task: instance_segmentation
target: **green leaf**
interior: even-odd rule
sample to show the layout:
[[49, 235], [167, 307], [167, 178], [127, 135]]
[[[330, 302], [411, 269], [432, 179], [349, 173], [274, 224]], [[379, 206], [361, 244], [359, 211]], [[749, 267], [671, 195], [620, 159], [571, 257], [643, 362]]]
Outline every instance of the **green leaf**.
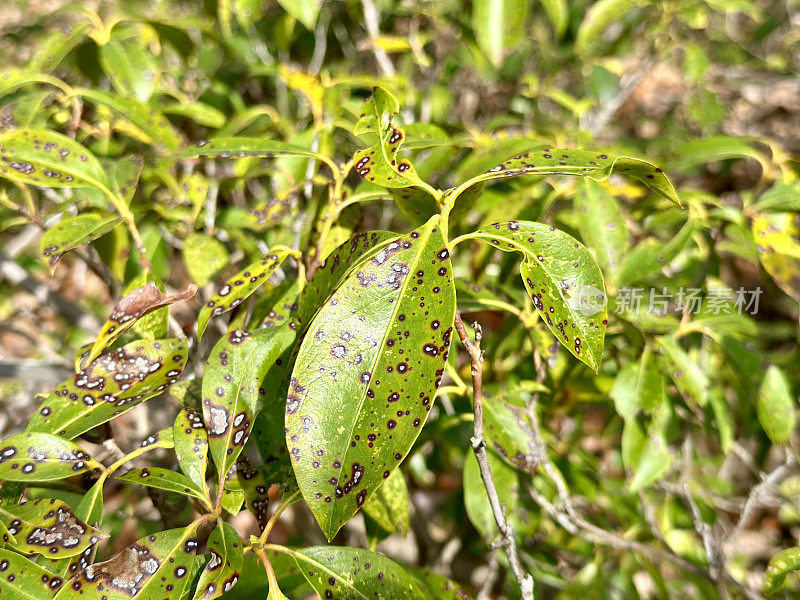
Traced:
[[751, 142], [744, 138], [721, 135], [717, 135], [703, 139], [691, 140], [680, 145], [674, 150], [678, 158], [675, 164], [676, 169], [685, 170], [704, 163], [737, 158], [751, 158], [760, 164], [764, 173], [770, 172], [770, 162], [764, 154], [753, 147]]
[[317, 546], [291, 552], [301, 571], [320, 598], [335, 598], [339, 600], [396, 600], [400, 598], [411, 600], [423, 600], [424, 596], [415, 579], [398, 564], [382, 555], [358, 548], [327, 546]]
[[795, 399], [791, 392], [790, 384], [785, 375], [778, 367], [772, 365], [767, 370], [758, 392], [756, 406], [758, 419], [770, 440], [775, 444], [787, 442], [791, 436], [797, 424], [796, 406]]
[[50, 395], [43, 400], [27, 427], [29, 432], [53, 432], [66, 438], [71, 439], [128, 411], [136, 405], [165, 390], [177, 381], [183, 371], [187, 358], [187, 345], [185, 337], [157, 340], [140, 340], [103, 354], [92, 362], [83, 370], [58, 385]]
[[253, 422], [261, 408], [261, 399], [266, 392], [261, 386], [267, 372], [294, 339], [294, 333], [287, 327], [259, 329], [252, 334], [239, 330], [232, 332], [221, 338], [210, 354], [203, 378], [203, 413], [209, 440], [210, 453], [220, 473], [228, 473], [247, 442], [251, 432]]
[[[464, 503], [467, 515], [470, 521], [482, 536], [487, 539], [492, 539], [497, 535], [498, 529], [482, 478], [477, 460], [470, 448], [465, 457], [463, 471], [463, 481]], [[520, 504], [518, 493], [519, 482], [516, 470], [500, 459], [497, 455], [490, 451], [487, 457], [497, 491], [505, 506], [505, 513], [509, 519], [518, 511]]]
[[788, 295], [800, 302], [800, 224], [797, 212], [786, 212], [754, 216], [752, 222], [752, 231], [759, 259], [763, 267], [779, 287]]
[[218, 129], [225, 125], [227, 119], [225, 114], [216, 108], [203, 102], [196, 101], [194, 102], [179, 102], [171, 103], [162, 107], [162, 111], [166, 114], [183, 116], [188, 118], [198, 124], [211, 128]]
[[503, 62], [507, 51], [520, 41], [523, 36], [529, 2], [525, 0], [476, 0], [472, 5], [472, 24], [478, 44], [494, 66], [499, 68]]
[[113, 195], [109, 188], [109, 181], [106, 173], [97, 159], [84, 147], [72, 139], [53, 131], [37, 129], [19, 129], [0, 133], [0, 176], [23, 183], [52, 188], [63, 187], [77, 188], [84, 187], [95, 188], [108, 195]]
[[36, 499], [12, 507], [0, 508], [0, 518], [17, 541], [13, 549], [24, 554], [37, 553], [51, 559], [60, 559], [80, 554], [90, 546], [95, 544], [107, 535], [95, 529], [76, 517], [71, 507], [61, 501], [53, 499]]
[[157, 68], [154, 57], [144, 48], [134, 40], [118, 40], [114, 39], [100, 47], [99, 57], [102, 68], [118, 93], [123, 96], [133, 95], [139, 102], [147, 102], [150, 98], [154, 91]]
[[658, 436], [654, 435], [650, 435], [642, 448], [635, 470], [634, 476], [630, 482], [629, 488], [631, 492], [636, 492], [645, 488], [657, 481], [668, 471], [672, 461], [672, 456], [662, 439]]
[[679, 344], [677, 339], [671, 335], [658, 338], [658, 344], [663, 351], [666, 367], [664, 371], [668, 372], [681, 395], [690, 407], [705, 406], [710, 383], [708, 377], [692, 358], [686, 352]]
[[3, 581], [2, 593], [5, 600], [41, 600], [53, 598], [64, 583], [63, 578], [57, 576], [19, 554], [0, 548], [0, 575]]
[[754, 208], [759, 211], [800, 211], [800, 179], [790, 183], [786, 183], [782, 181], [778, 181], [769, 189], [760, 196]]
[[211, 280], [229, 261], [229, 254], [225, 246], [220, 241], [213, 237], [202, 233], [193, 233], [186, 237], [182, 250], [183, 259], [190, 277], [198, 286], [203, 286]]
[[117, 477], [117, 480], [125, 481], [180, 494], [194, 497], [208, 505], [209, 503], [201, 489], [197, 487], [188, 477], [180, 473], [167, 469], [155, 467], [150, 467], [139, 469], [133, 469], [122, 475]]
[[569, 24], [569, 9], [566, 0], [541, 0], [541, 3], [553, 27], [556, 38], [561, 38]]
[[163, 531], [141, 538], [107, 561], [93, 564], [75, 577], [55, 596], [59, 600], [129, 600], [133, 596], [143, 599], [150, 598], [172, 598], [170, 593], [173, 589], [185, 587], [184, 579], [190, 576], [195, 563], [198, 540], [196, 536], [198, 521], [187, 527]]
[[28, 68], [34, 71], [52, 72], [62, 61], [84, 38], [89, 25], [88, 23], [73, 23], [61, 29], [57, 27], [42, 43], [38, 44], [33, 57], [27, 64]]
[[114, 161], [106, 161], [105, 166], [112, 188], [129, 206], [134, 196], [144, 167], [144, 162], [142, 158], [136, 155], [129, 155]]
[[208, 446], [208, 438], [201, 415], [193, 408], [187, 406], [181, 409], [174, 422], [173, 434], [175, 453], [182, 472], [192, 481], [197, 488], [205, 491], [207, 489], [206, 478]]
[[275, 247], [259, 260], [249, 265], [228, 279], [224, 285], [211, 297], [201, 310], [198, 316], [198, 340], [202, 337], [208, 322], [213, 317], [218, 316], [238, 306], [247, 298], [262, 286], [268, 283], [269, 278], [289, 255], [294, 255], [294, 251], [285, 247]]
[[470, 187], [480, 182], [506, 178], [521, 175], [545, 175], [549, 174], [583, 176], [598, 181], [604, 181], [614, 172], [637, 179], [654, 192], [680, 206], [680, 202], [672, 184], [662, 170], [651, 163], [640, 159], [623, 156], [614, 156], [601, 151], [566, 149], [541, 148], [541, 144], [531, 143], [531, 150], [500, 163], [483, 174], [478, 175], [459, 185], [450, 197], [454, 199]]
[[513, 467], [533, 474], [536, 470], [538, 465], [537, 454], [538, 450], [535, 445], [533, 433], [528, 416], [523, 414], [519, 408], [499, 399], [484, 397], [484, 418], [485, 436], [488, 446], [494, 450], [503, 460]]
[[603, 186], [592, 180], [587, 178], [582, 180], [575, 198], [574, 210], [578, 218], [578, 224], [582, 239], [593, 253], [599, 264], [611, 274], [616, 272], [628, 247], [627, 238], [627, 228], [614, 196]]
[[46, 433], [22, 432], [0, 442], [0, 480], [25, 482], [30, 483], [34, 482], [59, 480], [96, 469], [102, 469], [102, 465], [89, 456], [84, 450], [74, 443], [52, 434]]
[[272, 481], [270, 476], [273, 472], [273, 465], [265, 465], [255, 469], [244, 457], [240, 457], [236, 464], [236, 473], [239, 485], [243, 493], [246, 505], [258, 522], [262, 532], [269, 520], [270, 487], [276, 481]]
[[388, 533], [398, 533], [404, 536], [410, 527], [409, 505], [409, 494], [405, 479], [400, 469], [395, 469], [389, 477], [378, 489], [364, 506], [364, 511], [382, 528]]
[[40, 254], [53, 275], [57, 263], [66, 252], [75, 248], [86, 244], [101, 237], [122, 221], [120, 217], [93, 213], [66, 218], [45, 232], [40, 243]]
[[193, 600], [212, 600], [219, 597], [228, 592], [235, 586], [242, 572], [243, 562], [243, 545], [238, 533], [230, 524], [222, 522], [220, 526], [210, 533], [208, 547], [211, 557], [201, 574]]
[[663, 398], [664, 390], [664, 383], [655, 363], [654, 357], [649, 348], [646, 348], [639, 360], [624, 365], [617, 375], [609, 394], [614, 403], [618, 414], [626, 420], [633, 418], [640, 411], [650, 411], [657, 407]]
[[628, 12], [637, 5], [631, 0], [598, 0], [589, 7], [578, 29], [575, 42], [575, 51], [580, 54], [585, 53], [597, 46], [601, 45], [598, 41], [607, 27], [612, 23], [618, 21]]
[[394, 240], [355, 267], [314, 318], [300, 348], [292, 375], [286, 407], [286, 438], [300, 490], [326, 536], [331, 539], [401, 462], [418, 436], [443, 375], [451, 338], [455, 306], [452, 266], [438, 216], [433, 218], [424, 226]]
[[290, 15], [303, 24], [304, 27], [310, 31], [314, 32], [321, 5], [321, 0], [278, 0], [278, 2]]
[[94, 360], [109, 346], [142, 317], [161, 307], [192, 298], [197, 290], [196, 286], [191, 285], [183, 292], [169, 295], [165, 294], [152, 281], [134, 289], [121, 298], [112, 311], [110, 317], [104, 324], [91, 350], [81, 361], [81, 366], [84, 367]]
[[506, 223], [496, 223], [467, 235], [466, 239], [477, 239], [506, 252], [513, 251], [520, 252], [524, 257], [520, 269], [525, 287], [546, 325], [559, 341], [577, 358], [597, 372], [603, 350], [603, 344], [607, 320], [605, 287], [599, 267], [589, 251], [570, 235], [540, 223], [511, 221]]
[[783, 585], [787, 576], [791, 573], [800, 570], [800, 547], [792, 547], [779, 552], [770, 559], [765, 575], [764, 592], [770, 594], [779, 591]]

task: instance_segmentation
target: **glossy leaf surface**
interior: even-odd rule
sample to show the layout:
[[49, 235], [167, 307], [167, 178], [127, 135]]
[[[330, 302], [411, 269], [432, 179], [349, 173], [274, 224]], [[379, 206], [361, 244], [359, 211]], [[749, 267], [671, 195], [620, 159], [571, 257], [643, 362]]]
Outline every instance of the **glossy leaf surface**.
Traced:
[[172, 338], [160, 340], [141, 340], [103, 354], [89, 364], [86, 368], [62, 383], [43, 401], [29, 423], [27, 431], [50, 432], [71, 439], [129, 410], [137, 404], [163, 391], [176, 382], [183, 370], [187, 359], [186, 339]]
[[85, 214], [65, 219], [46, 231], [42, 237], [40, 244], [40, 252], [45, 263], [53, 273], [58, 262], [67, 251], [86, 244], [102, 236], [122, 221], [120, 217], [96, 214]]
[[80, 554], [90, 546], [95, 544], [107, 535], [77, 518], [71, 507], [61, 501], [54, 499], [37, 499], [15, 506], [6, 508], [0, 507], [0, 518], [17, 541], [14, 550], [23, 553], [38, 553], [50, 559], [64, 558]]
[[262, 286], [267, 283], [269, 278], [283, 262], [293, 251], [287, 248], [275, 248], [258, 261], [249, 265], [228, 279], [224, 285], [208, 300], [201, 310], [198, 316], [198, 339], [202, 337], [208, 322], [212, 318], [220, 315], [238, 306], [247, 298]]
[[130, 482], [158, 489], [194, 497], [202, 501], [206, 501], [202, 489], [198, 488], [186, 475], [167, 469], [156, 467], [146, 467], [148, 468], [133, 469], [122, 475], [116, 478], [119, 480]]
[[204, 426], [202, 415], [192, 407], [185, 407], [177, 414], [174, 424], [173, 434], [175, 453], [182, 472], [201, 490], [205, 490], [206, 486], [207, 457], [208, 453], [208, 436]]
[[53, 598], [63, 585], [64, 580], [21, 555], [0, 547], [0, 578], [2, 578], [2, 590], [0, 594], [5, 600], [40, 600]]
[[455, 306], [455, 293], [449, 254], [437, 218], [432, 218], [425, 226], [395, 240], [354, 269], [315, 317], [301, 345], [292, 376], [286, 406], [286, 438], [300, 490], [325, 533], [330, 539], [393, 471], [412, 447], [426, 418], [442, 376], [451, 338]]
[[208, 434], [210, 453], [220, 473], [228, 473], [250, 437], [254, 419], [260, 410], [262, 398], [265, 393], [262, 383], [267, 372], [286, 349], [294, 337], [294, 332], [285, 327], [258, 330], [252, 334], [238, 330], [225, 335], [215, 346], [210, 355], [203, 378], [203, 414]]
[[511, 221], [506, 223], [496, 223], [469, 235], [470, 238], [479, 239], [501, 250], [520, 252], [524, 258], [520, 266], [523, 281], [534, 305], [549, 329], [572, 354], [592, 369], [597, 370], [602, 353], [607, 319], [605, 288], [601, 272], [591, 253], [579, 242], [564, 232], [540, 223]]
[[241, 575], [243, 563], [243, 545], [238, 533], [230, 524], [224, 522], [209, 535], [208, 547], [211, 557], [200, 576], [194, 600], [212, 600], [219, 597], [228, 592], [235, 586]]
[[395, 469], [384, 483], [378, 489], [364, 506], [365, 512], [388, 533], [398, 533], [403, 535], [407, 532], [410, 525], [409, 506], [409, 494], [405, 479], [400, 469]]
[[52, 434], [39, 432], [22, 432], [0, 442], [0, 480], [30, 482], [60, 480], [103, 467], [88, 455], [81, 447], [74, 443]]

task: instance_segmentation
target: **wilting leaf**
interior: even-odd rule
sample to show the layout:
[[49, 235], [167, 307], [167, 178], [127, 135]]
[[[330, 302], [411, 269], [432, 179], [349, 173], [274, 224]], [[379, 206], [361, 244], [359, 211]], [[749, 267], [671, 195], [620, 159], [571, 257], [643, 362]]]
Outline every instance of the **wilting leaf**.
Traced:
[[766, 570], [765, 577], [764, 591], [768, 594], [778, 591], [783, 585], [787, 576], [791, 573], [800, 570], [800, 547], [794, 547], [783, 550], [772, 557]]
[[784, 373], [777, 367], [772, 365], [767, 370], [758, 392], [756, 405], [758, 419], [767, 435], [773, 443], [778, 444], [788, 441], [795, 429], [797, 423], [796, 404], [788, 381]]
[[210, 353], [203, 379], [203, 414], [209, 438], [209, 449], [219, 472], [226, 473], [235, 465], [237, 458], [249, 439], [254, 419], [261, 408], [261, 399], [266, 392], [261, 386], [267, 371], [272, 367], [294, 338], [294, 333], [287, 327], [259, 329], [252, 334], [238, 330], [223, 336]]
[[507, 51], [520, 41], [522, 37], [527, 17], [527, 9], [529, 4], [528, 0], [476, 0], [472, 5], [472, 24], [478, 44], [495, 67], [501, 67]]
[[500, 250], [520, 252], [524, 257], [520, 269], [525, 286], [536, 308], [552, 333], [573, 355], [596, 371], [603, 351], [603, 343], [607, 321], [605, 288], [600, 269], [589, 251], [570, 235], [540, 223], [511, 221], [506, 223], [495, 223], [468, 236], [489, 243]]
[[145, 285], [137, 288], [126, 294], [114, 307], [109, 318], [103, 326], [91, 351], [82, 361], [83, 367], [99, 356], [101, 352], [135, 323], [138, 319], [160, 307], [188, 299], [194, 296], [197, 290], [197, 286], [191, 285], [183, 292], [168, 295], [159, 290], [154, 282], [150, 282]]
[[243, 563], [243, 547], [241, 539], [235, 529], [227, 523], [222, 522], [220, 527], [216, 528], [209, 536], [208, 547], [211, 557], [200, 576], [194, 600], [212, 600], [230, 591], [236, 584], [241, 575]]
[[201, 310], [198, 316], [198, 340], [202, 337], [210, 318], [218, 316], [238, 306], [247, 298], [262, 286], [267, 283], [269, 278], [290, 254], [294, 253], [290, 248], [279, 247], [272, 250], [258, 261], [251, 264], [230, 278], [226, 282], [208, 301]]
[[425, 598], [415, 579], [398, 564], [380, 554], [357, 548], [329, 546], [308, 547], [292, 553], [301, 571], [320, 598], [330, 598], [338, 600], [362, 600], [366, 598], [381, 600], [412, 599], [421, 600]]
[[203, 422], [202, 416], [193, 408], [187, 406], [181, 409], [175, 419], [173, 432], [174, 446], [177, 459], [183, 473], [201, 490], [206, 490], [206, 477], [208, 446], [208, 437]]
[[182, 251], [184, 263], [191, 278], [197, 285], [202, 286], [209, 282], [229, 261], [229, 255], [227, 250], [221, 242], [215, 238], [202, 233], [193, 233], [185, 238]]
[[42, 237], [40, 244], [40, 252], [45, 263], [49, 267], [52, 274], [61, 257], [68, 251], [99, 238], [112, 229], [122, 221], [120, 217], [97, 214], [80, 215], [65, 219], [46, 231]]
[[380, 249], [388, 244], [397, 237], [395, 233], [384, 231], [373, 231], [356, 235], [336, 248], [321, 264], [314, 273], [313, 277], [303, 289], [299, 302], [298, 318], [303, 326], [307, 327], [314, 315], [328, 298], [354, 268], [362, 263], [367, 257], [377, 253]]
[[56, 597], [60, 600], [129, 600], [133, 596], [140, 598], [172, 598], [170, 592], [175, 588], [184, 586], [183, 580], [189, 576], [194, 565], [199, 542], [196, 537], [197, 527], [195, 523], [187, 527], [163, 531], [141, 538], [110, 559], [90, 566], [71, 580]]
[[14, 549], [22, 553], [38, 553], [50, 559], [58, 559], [78, 555], [107, 535], [91, 527], [75, 516], [71, 507], [61, 501], [53, 499], [38, 499], [11, 507], [0, 508], [0, 517], [17, 542]]
[[150, 467], [139, 469], [133, 469], [121, 476], [117, 477], [118, 480], [140, 484], [145, 486], [194, 497], [203, 502], [208, 503], [202, 490], [195, 485], [188, 477], [180, 473], [167, 469], [155, 467]]
[[752, 231], [759, 259], [764, 268], [779, 287], [787, 294], [796, 300], [800, 301], [800, 215], [796, 212], [787, 212], [754, 216], [752, 223]]
[[397, 533], [404, 535], [408, 530], [410, 524], [409, 507], [409, 492], [401, 469], [395, 469], [390, 476], [378, 489], [364, 506], [364, 511], [379, 525], [388, 533]]
[[41, 600], [53, 598], [64, 583], [63, 578], [57, 576], [19, 554], [0, 548], [0, 578], [2, 578], [2, 587], [0, 593], [9, 600]]
[[403, 460], [417, 437], [440, 384], [451, 339], [455, 305], [452, 265], [437, 216], [424, 226], [389, 243], [370, 258], [355, 267], [314, 318], [300, 348], [292, 375], [286, 406], [286, 438], [300, 490], [329, 540]]
[[410, 571], [416, 579], [422, 590], [428, 598], [434, 598], [437, 600], [472, 600], [471, 595], [459, 584], [451, 580], [444, 576], [427, 569], [417, 568]]
[[71, 439], [129, 410], [137, 404], [163, 391], [175, 383], [182, 372], [187, 359], [187, 345], [185, 337], [172, 339], [137, 341], [102, 355], [90, 363], [88, 367], [60, 384], [41, 404], [29, 423], [27, 431], [54, 432], [66, 438]]
[[627, 249], [627, 229], [614, 196], [605, 187], [590, 179], [583, 179], [576, 197], [574, 206], [578, 221], [581, 238], [592, 251], [599, 264], [612, 274], [616, 272], [620, 265], [623, 255]]
[[79, 446], [58, 436], [45, 433], [22, 432], [0, 442], [0, 480], [29, 482], [48, 481], [63, 479], [95, 469], [102, 469], [101, 465], [93, 459]]
[[0, 176], [24, 183], [47, 187], [88, 187], [97, 189], [107, 195], [111, 195], [108, 177], [98, 160], [84, 147], [72, 139], [53, 131], [32, 129], [20, 129], [0, 133]]
[[535, 149], [499, 163], [494, 167], [458, 186], [458, 190], [465, 190], [480, 182], [522, 175], [551, 174], [583, 176], [598, 181], [604, 181], [614, 172], [636, 178], [653, 191], [679, 205], [679, 200], [672, 184], [662, 170], [649, 162], [640, 159], [622, 156], [614, 156], [603, 152], [590, 150], [541, 148], [538, 144], [532, 143]]

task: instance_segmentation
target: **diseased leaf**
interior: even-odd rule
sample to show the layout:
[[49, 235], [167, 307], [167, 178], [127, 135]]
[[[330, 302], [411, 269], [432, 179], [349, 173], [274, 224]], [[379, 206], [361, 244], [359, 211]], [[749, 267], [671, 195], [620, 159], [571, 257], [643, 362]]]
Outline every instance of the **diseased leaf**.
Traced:
[[754, 216], [752, 223], [753, 238], [755, 242], [759, 260], [766, 271], [779, 287], [788, 295], [800, 302], [800, 213], [792, 212], [760, 215]]
[[327, 546], [317, 546], [291, 552], [302, 573], [320, 597], [336, 600], [395, 600], [401, 598], [411, 600], [421, 600], [425, 598], [416, 580], [397, 563], [379, 554], [358, 548]]
[[123, 220], [119, 217], [92, 213], [68, 218], [63, 220], [45, 232], [40, 243], [40, 252], [45, 263], [50, 269], [51, 275], [55, 270], [55, 266], [66, 252], [99, 238], [112, 229]]
[[270, 518], [269, 512], [270, 490], [271, 484], [276, 483], [270, 480], [271, 467], [263, 466], [254, 468], [245, 457], [240, 457], [236, 464], [236, 473], [239, 486], [244, 494], [246, 505], [258, 522], [262, 532]]
[[63, 585], [64, 579], [49, 572], [42, 567], [15, 552], [0, 548], [0, 578], [2, 578], [2, 590], [0, 594], [7, 596], [8, 600], [41, 600], [53, 598], [58, 591]]
[[81, 366], [84, 368], [126, 331], [140, 318], [160, 307], [186, 300], [194, 296], [197, 290], [197, 286], [191, 285], [183, 292], [169, 295], [163, 293], [154, 282], [150, 282], [145, 285], [136, 288], [119, 300], [111, 313], [110, 317], [102, 327], [97, 339], [88, 355], [83, 358]]
[[410, 527], [409, 504], [409, 492], [401, 469], [395, 469], [389, 477], [378, 489], [364, 506], [364, 511], [379, 525], [388, 533], [397, 533], [404, 536]]
[[112, 189], [128, 204], [130, 204], [134, 196], [143, 170], [144, 162], [142, 158], [136, 155], [129, 155], [114, 161], [108, 161], [105, 166]]
[[102, 469], [102, 465], [89, 456], [85, 451], [76, 444], [60, 437], [47, 433], [36, 433], [28, 431], [14, 435], [0, 442], [0, 480], [28, 482], [47, 481], [63, 479], [95, 469]]
[[236, 585], [242, 572], [243, 562], [243, 545], [238, 533], [230, 524], [222, 522], [220, 526], [210, 533], [208, 544], [208, 548], [211, 558], [200, 575], [194, 600], [212, 600], [219, 597], [228, 592]]
[[276, 247], [266, 254], [260, 260], [249, 265], [228, 279], [224, 285], [211, 297], [201, 310], [198, 316], [198, 340], [202, 337], [208, 322], [212, 318], [220, 315], [238, 306], [247, 298], [261, 287], [267, 283], [269, 278], [283, 262], [287, 257], [294, 254], [293, 250], [283, 247]]
[[99, 162], [90, 151], [72, 139], [53, 131], [36, 129], [19, 129], [0, 133], [0, 176], [23, 183], [47, 187], [94, 188], [108, 195], [112, 195], [107, 175]]
[[294, 332], [285, 327], [259, 329], [251, 334], [238, 330], [227, 334], [216, 344], [209, 357], [203, 379], [203, 414], [209, 439], [210, 452], [219, 472], [226, 473], [236, 464], [236, 460], [249, 438], [254, 420], [261, 409], [262, 396], [266, 393], [261, 383], [269, 370], [294, 339]]
[[173, 433], [175, 453], [182, 472], [192, 481], [197, 488], [207, 493], [206, 475], [208, 447], [208, 438], [201, 414], [193, 408], [187, 406], [181, 409], [175, 419]]
[[457, 190], [461, 192], [480, 182], [522, 175], [552, 174], [582, 176], [598, 181], [604, 181], [614, 172], [637, 179], [656, 193], [680, 206], [680, 202], [672, 184], [662, 170], [649, 162], [635, 158], [611, 155], [600, 151], [549, 148], [541, 149], [541, 145], [532, 143], [532, 150], [501, 162], [484, 173], [476, 176], [458, 186]]
[[122, 475], [117, 477], [118, 480], [130, 482], [154, 488], [194, 497], [208, 505], [209, 503], [203, 493], [202, 489], [197, 487], [189, 478], [181, 473], [175, 472], [171, 470], [155, 467], [149, 467], [140, 469], [133, 469]]
[[140, 340], [106, 353], [93, 361], [83, 370], [58, 385], [50, 395], [44, 399], [29, 423], [27, 430], [31, 432], [53, 432], [69, 440], [128, 411], [136, 405], [163, 391], [175, 383], [182, 372], [187, 360], [187, 345], [185, 337], [159, 340]]
[[770, 440], [775, 444], [783, 443], [789, 440], [797, 425], [796, 402], [785, 374], [777, 367], [772, 365], [767, 370], [758, 392], [756, 406], [758, 419]]
[[787, 576], [791, 573], [800, 570], [800, 547], [792, 547], [779, 552], [770, 559], [765, 575], [764, 591], [768, 594], [778, 591], [783, 585]]
[[108, 535], [91, 527], [75, 516], [71, 507], [61, 501], [53, 499], [37, 499], [11, 507], [0, 507], [0, 518], [17, 541], [13, 549], [24, 554], [37, 553], [51, 559], [64, 558], [80, 554]]
[[187, 527], [163, 531], [141, 538], [110, 559], [90, 566], [69, 581], [55, 597], [59, 600], [129, 600], [132, 596], [140, 598], [170, 598], [170, 592], [177, 587], [183, 587], [185, 578], [189, 576], [195, 562], [198, 545], [197, 532], [197, 521]]
[[30, 70], [37, 71], [52, 72], [62, 61], [84, 38], [89, 25], [88, 23], [73, 23], [58, 29], [52, 33], [38, 46], [33, 57], [27, 65]]
[[193, 233], [185, 238], [182, 251], [184, 263], [191, 278], [197, 285], [203, 286], [211, 280], [229, 261], [229, 253], [223, 244], [215, 238], [202, 233]]
[[485, 436], [487, 445], [495, 451], [497, 455], [510, 465], [518, 469], [534, 473], [538, 465], [537, 452], [529, 419], [520, 409], [502, 400], [484, 397], [484, 418]]
[[589, 251], [570, 235], [540, 223], [511, 221], [506, 223], [496, 223], [466, 236], [480, 240], [506, 252], [513, 251], [520, 252], [524, 258], [520, 266], [523, 281], [534, 305], [551, 332], [574, 356], [596, 371], [602, 356], [607, 317], [605, 287], [600, 269]]
[[401, 462], [420, 432], [440, 383], [450, 345], [455, 306], [452, 266], [438, 217], [432, 218], [425, 226], [399, 237], [356, 266], [314, 318], [301, 345], [290, 382], [286, 408], [286, 438], [300, 490], [326, 536], [331, 539]]
[[422, 590], [428, 598], [434, 598], [437, 600], [472, 600], [472, 596], [458, 583], [430, 570], [421, 568], [417, 568], [410, 571], [416, 579]]

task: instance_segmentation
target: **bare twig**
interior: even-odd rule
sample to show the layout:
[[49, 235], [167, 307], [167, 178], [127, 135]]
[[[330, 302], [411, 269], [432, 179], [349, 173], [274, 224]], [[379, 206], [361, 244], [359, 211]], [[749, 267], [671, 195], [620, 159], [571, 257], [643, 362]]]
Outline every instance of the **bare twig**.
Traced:
[[470, 356], [473, 387], [473, 408], [474, 418], [471, 444], [479, 466], [481, 476], [501, 538], [500, 544], [504, 548], [513, 574], [519, 586], [523, 600], [534, 600], [534, 584], [532, 576], [524, 571], [518, 555], [512, 527], [506, 517], [503, 505], [501, 504], [488, 460], [484, 435], [482, 366], [483, 362], [483, 354], [480, 348], [481, 329], [476, 323], [474, 327], [476, 332], [474, 341], [469, 337], [458, 310], [455, 314], [455, 327], [464, 346]]
[[372, 0], [362, 0], [362, 4], [364, 16], [365, 26], [369, 35], [376, 60], [383, 74], [388, 77], [393, 77], [395, 74], [395, 69], [385, 50], [375, 44], [375, 40], [379, 37], [380, 33], [379, 29], [380, 15], [379, 11]]

